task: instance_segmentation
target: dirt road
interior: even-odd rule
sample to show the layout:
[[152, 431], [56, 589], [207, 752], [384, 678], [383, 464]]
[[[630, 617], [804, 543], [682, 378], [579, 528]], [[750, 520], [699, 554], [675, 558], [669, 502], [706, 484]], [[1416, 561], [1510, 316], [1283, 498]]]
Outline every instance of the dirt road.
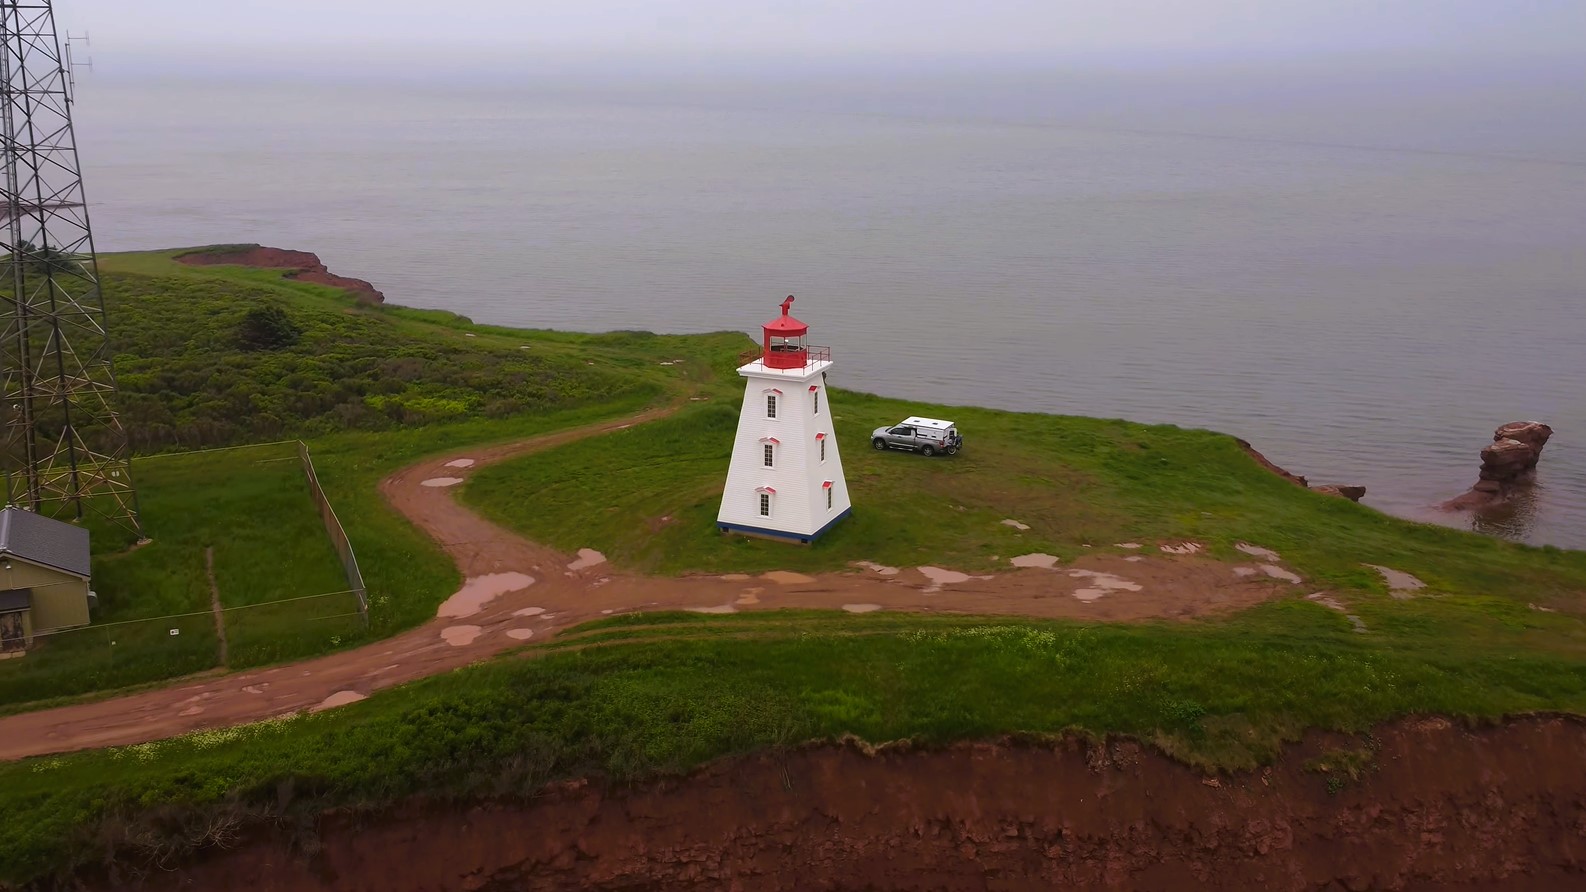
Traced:
[[0, 760], [148, 741], [354, 702], [377, 690], [457, 668], [554, 635], [557, 631], [599, 617], [629, 611], [687, 609], [716, 613], [796, 607], [858, 611], [897, 610], [1080, 618], [1117, 621], [1190, 616], [1235, 610], [1270, 598], [1291, 586], [1259, 574], [1236, 575], [1227, 563], [1150, 548], [1131, 554], [1098, 555], [1052, 568], [1034, 566], [975, 578], [946, 569], [861, 567], [847, 573], [812, 576], [772, 571], [760, 576], [643, 577], [613, 572], [598, 554], [563, 555], [483, 519], [456, 502], [451, 488], [481, 467], [560, 444], [657, 419], [672, 410], [657, 408], [623, 419], [491, 447], [462, 450], [422, 461], [383, 480], [380, 490], [392, 506], [443, 546], [467, 581], [440, 609], [437, 618], [418, 628], [363, 647], [297, 663], [230, 674], [110, 699], [0, 718]]

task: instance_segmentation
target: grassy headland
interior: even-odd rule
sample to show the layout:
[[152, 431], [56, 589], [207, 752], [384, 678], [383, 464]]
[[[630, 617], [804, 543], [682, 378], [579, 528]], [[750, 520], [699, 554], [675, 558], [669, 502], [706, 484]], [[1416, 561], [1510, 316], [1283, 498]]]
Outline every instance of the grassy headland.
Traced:
[[[629, 351], [607, 351], [607, 361], [591, 365], [590, 347], [620, 347], [623, 336], [601, 338], [522, 332], [506, 335], [479, 330], [458, 316], [360, 304], [334, 289], [283, 278], [280, 270], [190, 266], [170, 260], [181, 251], [162, 254], [110, 255], [103, 260], [107, 313], [115, 324], [116, 365], [123, 421], [137, 451], [188, 450], [291, 437], [314, 437], [353, 430], [385, 431], [607, 404], [642, 392], [659, 393], [656, 376], [635, 377], [608, 361]], [[276, 347], [251, 346], [241, 335], [247, 314], [263, 306], [281, 310], [291, 330]]]
[[[1276, 550], [1315, 587], [1378, 599], [1388, 591], [1371, 563], [1415, 574], [1437, 594], [1500, 598], [1512, 603], [1578, 607], [1586, 586], [1586, 553], [1521, 545], [1436, 526], [1407, 522], [1339, 498], [1308, 492], [1260, 468], [1230, 437], [1216, 433], [1119, 421], [928, 405], [836, 390], [830, 399], [856, 513], [808, 548], [717, 534], [713, 525], [730, 454], [739, 389], [666, 419], [527, 456], [477, 471], [462, 490], [465, 502], [526, 535], [568, 550], [590, 546], [632, 569], [661, 573], [842, 569], [855, 560], [897, 565], [935, 564], [974, 572], [1003, 567], [1008, 556], [1041, 550], [1067, 559], [1127, 542], [1149, 543], [1191, 540], [1206, 544], [1213, 555], [1249, 560], [1233, 548], [1242, 541]], [[953, 418], [967, 438], [959, 456], [933, 458], [869, 449], [869, 432], [911, 413]], [[1031, 527], [1023, 532], [1000, 523], [1013, 518]]]
[[[588, 624], [528, 650], [536, 659], [505, 659], [390, 690], [338, 711], [132, 747], [0, 765], [0, 882], [19, 883], [116, 856], [135, 864], [206, 845], [243, 819], [285, 820], [312, 833], [312, 817], [327, 807], [377, 808], [406, 796], [528, 795], [553, 779], [598, 775], [621, 781], [686, 769], [718, 756], [839, 735], [935, 743], [1012, 733], [1130, 733], [1209, 769], [1256, 765], [1307, 727], [1359, 731], [1403, 713], [1435, 712], [1482, 719], [1533, 710], [1586, 710], [1586, 554], [1522, 546], [1397, 520], [1343, 500], [1308, 493], [1261, 470], [1225, 435], [1121, 422], [926, 406], [841, 391], [832, 400], [857, 514], [811, 548], [717, 536], [712, 525], [742, 389], [730, 370], [741, 337], [584, 336], [485, 328], [445, 314], [373, 307], [265, 271], [178, 267], [161, 254], [107, 260], [111, 293], [143, 300], [113, 304], [119, 325], [187, 332], [184, 305], [199, 309], [194, 324], [222, 346], [250, 302], [277, 302], [314, 342], [296, 354], [261, 356], [188, 349], [188, 339], [147, 330], [139, 354], [120, 359], [149, 414], [206, 421], [220, 442], [271, 437], [251, 420], [222, 418], [253, 379], [282, 433], [310, 435], [322, 480], [348, 528], [376, 601], [373, 635], [423, 621], [458, 581], [445, 556], [382, 503], [375, 486], [385, 474], [427, 453], [610, 418], [660, 400], [708, 397], [663, 420], [477, 471], [465, 499], [530, 536], [567, 548], [598, 547], [620, 565], [653, 572], [840, 569], [853, 560], [985, 570], [1028, 550], [1072, 557], [1123, 542], [1202, 541], [1216, 557], [1247, 541], [1277, 550], [1309, 583], [1289, 597], [1222, 619], [1125, 625], [899, 614], [636, 615]], [[869, 429], [915, 412], [953, 416], [970, 441], [963, 455], [935, 460], [867, 449]], [[518, 374], [520, 353], [539, 355], [571, 383], [556, 398], [490, 419], [490, 399], [540, 399], [495, 380]], [[1411, 572], [1430, 584], [1420, 598], [1393, 599], [1367, 562]], [[409, 348], [423, 357], [410, 386], [386, 392], [387, 355]], [[1320, 589], [1345, 601], [1368, 629], [1358, 634], [1340, 613], [1302, 599]], [[283, 370], [312, 377], [324, 400], [294, 405], [297, 384], [274, 384]], [[325, 353], [345, 356], [363, 383], [340, 391]], [[227, 522], [210, 516], [193, 528], [198, 542]], [[345, 416], [361, 429], [329, 434]], [[151, 462], [144, 487], [162, 486]]]
[[[229, 656], [231, 668], [308, 656], [394, 633], [427, 620], [460, 581], [441, 550], [389, 508], [377, 491], [378, 480], [418, 458], [440, 450], [552, 432], [634, 412], [655, 402], [681, 399], [711, 373], [713, 362], [741, 345], [741, 335], [664, 337], [640, 333], [589, 335], [490, 328], [449, 313], [360, 304], [339, 290], [286, 279], [280, 270], [180, 264], [171, 251], [102, 257], [106, 311], [113, 322], [123, 417], [137, 451], [148, 454], [302, 438], [309, 442], [322, 483], [360, 559], [371, 600], [369, 631], [357, 623], [275, 624], [271, 616], [302, 617], [303, 609], [262, 608], [236, 615], [242, 640]], [[253, 605], [345, 589], [296, 461], [264, 462], [241, 451], [200, 456], [155, 455], [133, 461], [150, 545], [129, 551], [115, 530], [95, 528], [96, 628], [64, 635], [27, 659], [0, 664], [0, 713], [182, 675], [219, 665], [203, 551], [213, 546], [223, 606]], [[270, 349], [244, 349], [238, 328], [251, 308], [277, 307], [297, 331], [296, 341]], [[105, 625], [183, 614], [183, 620], [115, 627]], [[661, 368], [650, 351], [685, 363]]]

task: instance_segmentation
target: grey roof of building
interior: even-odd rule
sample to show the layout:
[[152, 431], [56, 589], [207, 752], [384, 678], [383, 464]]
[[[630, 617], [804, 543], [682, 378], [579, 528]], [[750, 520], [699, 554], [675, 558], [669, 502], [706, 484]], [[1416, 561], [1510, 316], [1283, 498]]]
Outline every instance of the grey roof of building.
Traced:
[[14, 507], [0, 509], [0, 555], [7, 555], [86, 578], [90, 576], [90, 539], [88, 530]]

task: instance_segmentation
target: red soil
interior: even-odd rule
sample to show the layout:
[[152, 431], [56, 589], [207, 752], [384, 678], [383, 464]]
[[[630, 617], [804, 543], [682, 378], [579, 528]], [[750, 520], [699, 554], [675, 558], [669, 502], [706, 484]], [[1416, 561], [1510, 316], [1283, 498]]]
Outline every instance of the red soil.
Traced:
[[[146, 889], [230, 890], [244, 882], [254, 892], [337, 890], [456, 892], [617, 889], [848, 890], [1365, 890], [1586, 889], [1586, 721], [1544, 715], [1474, 731], [1437, 718], [1407, 720], [1377, 730], [1374, 766], [1341, 787], [1313, 768], [1330, 753], [1364, 741], [1314, 734], [1267, 770], [1211, 778], [1131, 741], [961, 745], [942, 750], [822, 746], [724, 761], [687, 776], [626, 789], [587, 783], [562, 786], [530, 802], [448, 805], [413, 803], [377, 816], [326, 815], [320, 821], [316, 856], [293, 855], [281, 834], [261, 834], [172, 873], [157, 872]], [[96, 888], [137, 888], [124, 882]]]
[[361, 302], [375, 304], [384, 303], [384, 295], [367, 281], [331, 274], [316, 254], [254, 245], [238, 249], [202, 250], [180, 255], [174, 258], [179, 262], [191, 265], [237, 265], [263, 268], [292, 270], [286, 278], [339, 288]]

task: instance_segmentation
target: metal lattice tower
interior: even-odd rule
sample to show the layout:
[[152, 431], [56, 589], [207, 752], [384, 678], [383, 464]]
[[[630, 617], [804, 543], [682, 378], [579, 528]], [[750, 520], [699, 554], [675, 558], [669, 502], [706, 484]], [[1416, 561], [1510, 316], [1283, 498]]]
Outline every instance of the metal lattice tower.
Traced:
[[116, 390], [101, 289], [72, 123], [71, 71], [57, 31], [51, 0], [0, 0], [0, 121], [4, 169], [0, 253], [0, 447], [8, 503], [63, 519], [99, 514], [141, 536], [126, 434], [112, 405]]

